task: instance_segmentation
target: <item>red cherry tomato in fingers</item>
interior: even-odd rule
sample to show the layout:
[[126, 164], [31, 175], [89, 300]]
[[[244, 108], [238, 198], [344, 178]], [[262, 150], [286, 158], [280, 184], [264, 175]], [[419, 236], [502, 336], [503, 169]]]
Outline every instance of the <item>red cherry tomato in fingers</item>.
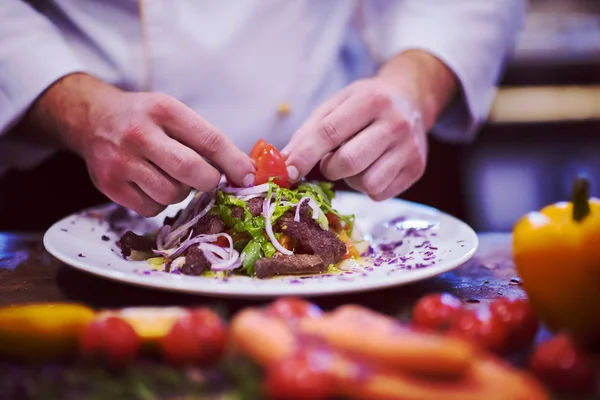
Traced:
[[508, 333], [501, 319], [496, 315], [490, 311], [488, 307], [483, 306], [479, 308], [471, 310], [462, 310], [453, 321], [450, 330], [450, 334], [460, 337], [476, 344], [485, 349], [498, 353], [503, 353], [507, 345], [507, 341]]
[[261, 155], [256, 159], [255, 185], [261, 185], [259, 184], [267, 183], [270, 178], [274, 178], [273, 183], [285, 188], [289, 188], [287, 166], [282, 156], [274, 146], [267, 144], [263, 150]]
[[80, 352], [87, 357], [99, 357], [103, 359], [112, 366], [117, 367], [124, 366], [134, 361], [140, 350], [141, 342], [139, 337], [131, 325], [121, 318], [115, 317], [108, 317], [94, 321], [87, 326], [81, 334], [79, 344]]
[[173, 365], [187, 365], [192, 364], [205, 365], [209, 365], [217, 361], [220, 357], [224, 349], [226, 342], [226, 326], [222, 319], [210, 309], [198, 309], [192, 311], [187, 315], [179, 319], [173, 326], [169, 332], [160, 342], [160, 347], [164, 358]]
[[490, 308], [491, 312], [497, 315], [503, 322], [508, 332], [508, 337], [507, 342], [509, 346], [508, 350], [518, 350], [530, 344], [534, 339], [540, 326], [533, 310], [527, 301], [519, 299], [513, 300], [502, 298], [491, 303]]
[[461, 308], [461, 301], [453, 295], [446, 293], [441, 294], [433, 294], [425, 296], [418, 301], [413, 310], [412, 325], [418, 328], [429, 330], [444, 330], [448, 329], [458, 314]]
[[267, 142], [263, 139], [259, 139], [253, 147], [249, 155], [250, 158], [256, 161], [263, 154], [264, 150], [267, 145]]
[[298, 298], [290, 297], [288, 298], [282, 298], [275, 301], [266, 308], [266, 313], [271, 316], [282, 318], [287, 321], [290, 322], [303, 318], [314, 318], [322, 315], [322, 310], [314, 304]]
[[553, 338], [540, 344], [534, 351], [530, 360], [530, 369], [536, 376], [548, 386], [558, 392], [570, 394], [584, 395], [594, 393], [597, 389], [595, 364], [592, 359], [580, 350], [576, 348], [567, 336], [563, 335], [558, 335]]
[[264, 387], [266, 393], [270, 399], [284, 400], [323, 400], [328, 399], [332, 395], [334, 384], [333, 376], [327, 372], [327, 353], [315, 350], [311, 351], [309, 350], [296, 353], [288, 358], [273, 363], [267, 366]]

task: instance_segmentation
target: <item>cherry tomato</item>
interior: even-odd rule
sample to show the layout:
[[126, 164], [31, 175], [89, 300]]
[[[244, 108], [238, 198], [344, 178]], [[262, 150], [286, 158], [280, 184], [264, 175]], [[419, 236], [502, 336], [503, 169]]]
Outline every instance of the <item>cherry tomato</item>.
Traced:
[[259, 139], [253, 147], [250, 152], [249, 157], [254, 160], [257, 160], [263, 153], [267, 145], [267, 142], [263, 139]]
[[433, 294], [425, 296], [418, 301], [413, 310], [413, 314], [412, 323], [415, 327], [428, 330], [444, 330], [448, 329], [459, 312], [461, 308], [461, 301], [453, 295], [446, 293], [440, 294]]
[[507, 342], [508, 346], [507, 350], [518, 350], [530, 344], [534, 339], [539, 328], [539, 324], [534, 312], [527, 301], [518, 299], [516, 300], [503, 298], [493, 301], [489, 309], [500, 318], [504, 324], [508, 332], [508, 337]]
[[81, 334], [79, 344], [80, 352], [87, 357], [99, 357], [103, 359], [112, 366], [117, 367], [124, 366], [132, 362], [137, 356], [140, 350], [141, 342], [139, 337], [131, 325], [121, 318], [115, 317], [109, 317], [94, 321], [87, 326]]
[[476, 344], [485, 349], [498, 353], [504, 353], [507, 343], [508, 332], [499, 316], [491, 312], [488, 307], [481, 307], [473, 310], [461, 310], [452, 323], [450, 329], [450, 334], [460, 337]]
[[542, 343], [535, 349], [530, 361], [530, 369], [538, 378], [551, 388], [557, 391], [565, 393], [583, 395], [592, 393], [596, 390], [595, 365], [592, 359], [575, 347], [567, 336], [560, 334], [547, 341]]
[[269, 305], [266, 310], [266, 313], [271, 316], [282, 318], [287, 321], [292, 322], [298, 319], [307, 317], [312, 318], [319, 317], [322, 313], [321, 309], [316, 305], [302, 299], [291, 297], [286, 298], [280, 298]]
[[254, 160], [256, 164], [255, 185], [267, 183], [270, 178], [274, 177], [273, 182], [274, 183], [282, 187], [289, 188], [287, 168], [285, 161], [279, 151], [272, 145], [267, 143], [261, 139], [254, 146], [250, 154], [250, 158]]
[[160, 347], [164, 358], [174, 365], [187, 365], [192, 364], [209, 365], [217, 361], [221, 355], [224, 349], [226, 341], [226, 328], [222, 319], [210, 309], [198, 309], [192, 311], [187, 315], [183, 317], [174, 324], [170, 331], [160, 342]]
[[271, 364], [266, 368], [266, 377], [264, 385], [265, 392], [271, 399], [302, 400], [321, 400], [328, 399], [332, 395], [334, 384], [333, 378], [327, 371], [327, 354], [316, 350], [304, 351], [296, 353], [290, 357]]

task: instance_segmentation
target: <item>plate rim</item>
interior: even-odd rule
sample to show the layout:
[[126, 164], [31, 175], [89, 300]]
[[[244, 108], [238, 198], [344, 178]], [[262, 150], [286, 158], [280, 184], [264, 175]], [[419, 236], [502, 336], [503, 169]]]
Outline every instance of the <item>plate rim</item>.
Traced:
[[[316, 297], [348, 294], [388, 289], [394, 287], [399, 287], [418, 282], [449, 272], [463, 265], [473, 258], [479, 247], [479, 238], [475, 230], [463, 221], [456, 217], [431, 206], [398, 198], [392, 198], [382, 202], [395, 202], [440, 216], [448, 218], [454, 223], [459, 225], [469, 237], [467, 238], [473, 247], [451, 262], [445, 262], [442, 267], [430, 267], [411, 271], [410, 279], [400, 281], [393, 278], [386, 282], [380, 279], [372, 280], [362, 280], [360, 285], [343, 284], [330, 289], [326, 286], [284, 285], [268, 288], [263, 293], [255, 290], [239, 290], [232, 292], [227, 284], [220, 284], [195, 288], [173, 284], [180, 281], [163, 281], [147, 279], [147, 275], [137, 275], [103, 268], [69, 256], [55, 248], [50, 239], [61, 223], [89, 211], [102, 210], [115, 205], [112, 201], [101, 205], [89, 207], [70, 214], [53, 223], [45, 232], [43, 238], [43, 244], [47, 252], [67, 266], [89, 274], [131, 286], [138, 286], [155, 290], [182, 293], [208, 297], [225, 298], [273, 298], [285, 296]], [[339, 190], [335, 194], [345, 196], [365, 198], [365, 194]]]

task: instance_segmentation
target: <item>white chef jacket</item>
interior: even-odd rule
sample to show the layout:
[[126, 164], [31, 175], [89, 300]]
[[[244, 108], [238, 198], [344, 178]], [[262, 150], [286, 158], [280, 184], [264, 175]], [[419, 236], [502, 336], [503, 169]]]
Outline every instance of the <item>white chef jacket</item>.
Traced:
[[[317, 105], [354, 80], [370, 75], [386, 60], [407, 49], [422, 49], [434, 54], [449, 66], [460, 80], [462, 95], [437, 122], [433, 132], [444, 139], [467, 141], [473, 137], [479, 124], [487, 114], [502, 65], [523, 23], [525, 0], [39, 0], [0, 0], [0, 174], [11, 167], [28, 168], [41, 162], [53, 150], [20, 140], [15, 134], [6, 135], [37, 97], [57, 79], [74, 72], [86, 72], [126, 90], [163, 92], [179, 99], [225, 133], [245, 152], [261, 137], [281, 148]], [[289, 113], [277, 112], [282, 104], [289, 106]]]

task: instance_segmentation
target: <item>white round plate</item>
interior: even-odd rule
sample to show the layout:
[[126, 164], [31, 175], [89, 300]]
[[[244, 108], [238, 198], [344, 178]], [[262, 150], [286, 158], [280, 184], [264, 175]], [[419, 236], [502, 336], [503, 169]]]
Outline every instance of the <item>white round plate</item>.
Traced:
[[356, 224], [372, 243], [372, 254], [362, 257], [358, 262], [346, 261], [342, 265], [343, 272], [334, 274], [278, 277], [263, 280], [242, 276], [233, 276], [226, 278], [188, 276], [152, 270], [147, 262], [124, 261], [114, 244], [120, 236], [115, 229], [130, 229], [137, 233], [151, 232], [160, 226], [165, 216], [171, 216], [189, 200], [169, 207], [156, 218], [142, 219], [113, 204], [87, 210], [67, 217], [54, 224], [44, 235], [44, 245], [50, 253], [65, 263], [83, 271], [125, 283], [167, 290], [223, 297], [273, 297], [289, 295], [302, 296], [314, 296], [366, 291], [401, 285], [433, 277], [453, 269], [468, 261], [474, 254], [478, 246], [478, 236], [469, 226], [453, 217], [429, 207], [397, 199], [376, 203], [366, 196], [348, 192], [338, 192], [333, 205], [341, 213], [356, 215]]

